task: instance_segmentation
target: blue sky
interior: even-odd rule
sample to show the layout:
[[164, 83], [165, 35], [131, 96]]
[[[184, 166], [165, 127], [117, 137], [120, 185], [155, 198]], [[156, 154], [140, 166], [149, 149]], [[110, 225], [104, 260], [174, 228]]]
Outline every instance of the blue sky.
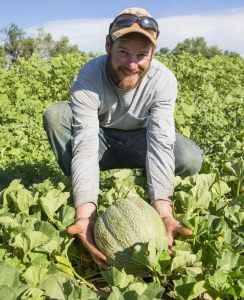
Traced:
[[85, 1], [79, 0], [42, 0], [38, 1], [32, 0], [0, 0], [0, 28], [8, 26], [12, 21], [22, 28], [29, 35], [36, 35], [36, 29], [42, 27], [46, 31], [51, 33], [56, 40], [63, 35], [68, 36], [71, 43], [77, 44], [81, 50], [88, 51], [104, 51], [104, 41], [110, 21], [124, 8], [134, 6], [146, 8], [159, 22], [160, 28], [160, 35], [158, 43], [158, 48], [166, 46], [172, 49], [177, 42], [189, 37], [203, 36], [209, 44], [216, 44], [222, 49], [237, 51], [242, 54], [244, 53], [244, 0], [169, 0], [157, 0], [135, 1], [120, 0], [122, 1], [108, 0]]

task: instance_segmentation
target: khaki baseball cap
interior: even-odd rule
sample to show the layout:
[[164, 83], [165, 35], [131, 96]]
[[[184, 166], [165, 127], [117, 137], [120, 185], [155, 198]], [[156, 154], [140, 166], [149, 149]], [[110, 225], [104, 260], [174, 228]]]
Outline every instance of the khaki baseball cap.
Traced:
[[[128, 27], [121, 27], [115, 25], [117, 24], [113, 24], [110, 30], [110, 35], [113, 41], [129, 33], [130, 33], [134, 32], [139, 33], [145, 36], [152, 42], [155, 47], [157, 46], [157, 36], [158, 34], [153, 30], [145, 29], [140, 26], [136, 21], [135, 23]], [[148, 11], [142, 8], [132, 7], [133, 8], [128, 8], [119, 13], [117, 17], [115, 19], [124, 14], [132, 14], [139, 17], [148, 17], [152, 18]]]

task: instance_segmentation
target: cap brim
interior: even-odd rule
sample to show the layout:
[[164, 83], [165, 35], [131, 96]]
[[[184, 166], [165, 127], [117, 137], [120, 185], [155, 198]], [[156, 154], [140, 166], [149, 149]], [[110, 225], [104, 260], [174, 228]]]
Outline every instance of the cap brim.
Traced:
[[119, 38], [127, 34], [132, 33], [139, 33], [145, 36], [152, 42], [155, 47], [157, 46], [156, 35], [156, 34], [154, 31], [150, 30], [145, 30], [142, 28], [136, 23], [132, 25], [133, 26], [123, 28], [116, 30], [115, 31], [111, 33], [111, 36], [114, 41]]

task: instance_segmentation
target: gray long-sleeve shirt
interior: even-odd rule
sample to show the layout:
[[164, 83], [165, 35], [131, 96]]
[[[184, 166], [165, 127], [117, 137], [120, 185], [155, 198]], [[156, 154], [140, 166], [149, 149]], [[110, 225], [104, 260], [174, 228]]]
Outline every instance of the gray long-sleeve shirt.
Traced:
[[72, 149], [73, 153], [72, 166], [72, 177], [75, 206], [88, 202], [96, 202], [98, 197], [99, 185], [99, 140], [98, 136], [99, 130], [99, 126], [103, 127], [127, 130], [135, 129], [143, 127], [147, 127], [147, 151], [146, 164], [149, 192], [151, 200], [160, 199], [171, 200], [173, 192], [173, 183], [175, 166], [174, 151], [175, 132], [174, 121], [174, 110], [177, 91], [177, 82], [175, 77], [169, 69], [157, 60], [153, 59], [148, 71], [138, 86], [130, 91], [125, 91], [117, 87], [109, 77], [106, 71], [107, 56], [105, 55], [94, 59], [87, 63], [80, 71], [72, 86], [71, 93], [71, 105], [73, 113], [73, 126]]

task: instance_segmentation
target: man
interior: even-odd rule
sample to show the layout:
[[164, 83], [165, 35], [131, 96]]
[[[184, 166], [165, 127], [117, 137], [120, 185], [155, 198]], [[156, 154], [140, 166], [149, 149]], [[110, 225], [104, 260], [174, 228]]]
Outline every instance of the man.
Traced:
[[159, 33], [158, 24], [143, 8], [129, 8], [120, 13], [110, 25], [109, 33], [106, 39], [106, 49], [107, 55], [93, 59], [82, 68], [71, 89], [71, 104], [65, 103], [53, 104], [44, 114], [44, 126], [60, 166], [66, 175], [71, 174], [76, 212], [76, 223], [67, 230], [71, 233], [76, 234], [91, 253], [96, 263], [101, 266], [106, 266], [106, 258], [96, 247], [93, 234], [96, 213], [99, 183], [99, 171], [114, 168], [146, 168], [148, 186], [152, 205], [159, 213], [166, 227], [168, 236], [169, 250], [172, 246], [174, 234], [178, 232], [184, 235], [191, 235], [191, 231], [183, 226], [173, 217], [172, 210], [173, 181], [175, 175], [185, 176], [194, 174], [200, 169], [202, 162], [202, 152], [194, 143], [179, 134], [175, 134], [174, 119], [173, 115], [177, 93], [177, 83], [174, 75], [168, 68], [153, 58]]

